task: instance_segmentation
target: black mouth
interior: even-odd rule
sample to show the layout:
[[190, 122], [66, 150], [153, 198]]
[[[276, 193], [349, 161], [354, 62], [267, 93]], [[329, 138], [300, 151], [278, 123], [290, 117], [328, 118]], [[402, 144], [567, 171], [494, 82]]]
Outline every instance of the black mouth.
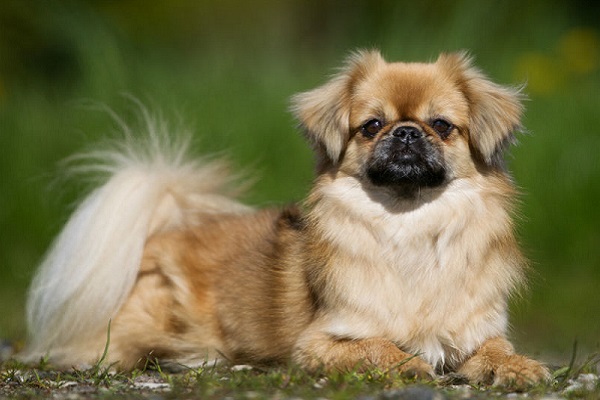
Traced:
[[446, 177], [446, 171], [442, 162], [442, 155], [439, 150], [425, 139], [409, 144], [403, 142], [394, 138], [390, 138], [380, 141], [376, 146], [368, 165], [367, 174], [372, 183], [378, 186], [397, 186], [418, 188], [423, 187], [434, 187], [443, 184]]

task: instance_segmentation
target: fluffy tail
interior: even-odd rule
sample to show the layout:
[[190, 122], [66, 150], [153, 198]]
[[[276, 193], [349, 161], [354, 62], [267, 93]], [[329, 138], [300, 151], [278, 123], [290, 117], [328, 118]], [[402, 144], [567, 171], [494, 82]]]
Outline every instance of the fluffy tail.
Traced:
[[162, 230], [190, 223], [206, 213], [244, 212], [249, 209], [231, 198], [233, 194], [229, 188], [232, 180], [224, 163], [219, 161], [200, 163], [186, 160], [187, 141], [169, 142], [163, 124], [149, 119], [147, 126], [149, 131], [144, 141], [130, 139], [113, 146], [112, 150], [94, 152], [78, 158], [83, 163], [85, 171], [104, 172], [108, 179], [88, 195], [76, 209], [44, 259], [30, 288], [27, 309], [29, 341], [22, 358], [31, 361], [64, 348], [106, 328], [109, 321], [122, 306], [134, 284], [142, 256], [144, 245], [148, 237]]

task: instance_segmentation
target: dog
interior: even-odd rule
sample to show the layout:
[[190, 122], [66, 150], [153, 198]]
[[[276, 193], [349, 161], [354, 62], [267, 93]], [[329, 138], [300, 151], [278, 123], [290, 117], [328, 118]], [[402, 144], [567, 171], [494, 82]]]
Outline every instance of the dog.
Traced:
[[108, 151], [97, 152], [88, 168], [105, 171], [109, 177], [82, 201], [52, 246], [31, 285], [28, 302], [29, 339], [22, 359], [33, 361], [46, 355], [57, 367], [92, 364], [104, 354], [104, 360], [121, 369], [138, 368], [148, 360], [185, 365], [224, 361], [257, 364], [292, 363], [313, 372], [379, 369], [425, 380], [453, 370], [475, 383], [525, 386], [547, 381], [551, 375], [543, 364], [515, 353], [507, 337], [507, 301], [525, 283], [526, 263], [515, 240], [513, 219], [516, 191], [502, 157], [519, 129], [523, 110], [520, 90], [495, 84], [474, 66], [467, 53], [446, 53], [431, 63], [388, 63], [377, 50], [355, 52], [335, 76], [318, 88], [293, 96], [291, 109], [316, 156], [316, 179], [306, 201], [296, 206], [256, 210], [237, 201], [234, 176], [220, 160], [199, 161], [186, 158], [187, 145], [170, 139], [162, 123], [150, 121], [146, 140], [129, 139]]

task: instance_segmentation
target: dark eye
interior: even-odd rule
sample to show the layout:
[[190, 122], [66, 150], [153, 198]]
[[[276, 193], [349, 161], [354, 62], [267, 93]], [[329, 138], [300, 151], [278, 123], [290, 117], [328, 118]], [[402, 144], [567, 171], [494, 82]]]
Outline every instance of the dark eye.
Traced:
[[435, 119], [431, 124], [431, 126], [442, 139], [445, 139], [450, 133], [453, 127], [453, 125], [447, 121], [442, 119]]
[[369, 137], [374, 137], [383, 127], [383, 125], [381, 121], [376, 119], [373, 119], [368, 121], [361, 127], [361, 131], [364, 136]]

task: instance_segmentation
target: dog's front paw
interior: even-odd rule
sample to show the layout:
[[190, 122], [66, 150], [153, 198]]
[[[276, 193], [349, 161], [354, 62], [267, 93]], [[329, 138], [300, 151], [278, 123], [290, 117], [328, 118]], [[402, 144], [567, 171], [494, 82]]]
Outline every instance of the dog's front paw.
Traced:
[[549, 370], [543, 365], [536, 361], [520, 355], [515, 355], [508, 356], [505, 361], [496, 367], [495, 371], [493, 371], [493, 385], [507, 388], [515, 390], [523, 390], [541, 383], [545, 383], [549, 381], [551, 377]]
[[548, 382], [551, 377], [549, 370], [543, 364], [521, 355], [515, 354], [512, 346], [505, 338], [494, 338], [485, 341], [479, 349], [458, 369], [458, 373], [467, 377], [470, 382], [474, 383], [504, 387], [510, 390], [522, 391], [538, 384]]
[[410, 379], [425, 380], [433, 380], [436, 376], [433, 367], [428, 363], [421, 359], [420, 357], [414, 356], [404, 361], [397, 366], [396, 370], [401, 377]]

